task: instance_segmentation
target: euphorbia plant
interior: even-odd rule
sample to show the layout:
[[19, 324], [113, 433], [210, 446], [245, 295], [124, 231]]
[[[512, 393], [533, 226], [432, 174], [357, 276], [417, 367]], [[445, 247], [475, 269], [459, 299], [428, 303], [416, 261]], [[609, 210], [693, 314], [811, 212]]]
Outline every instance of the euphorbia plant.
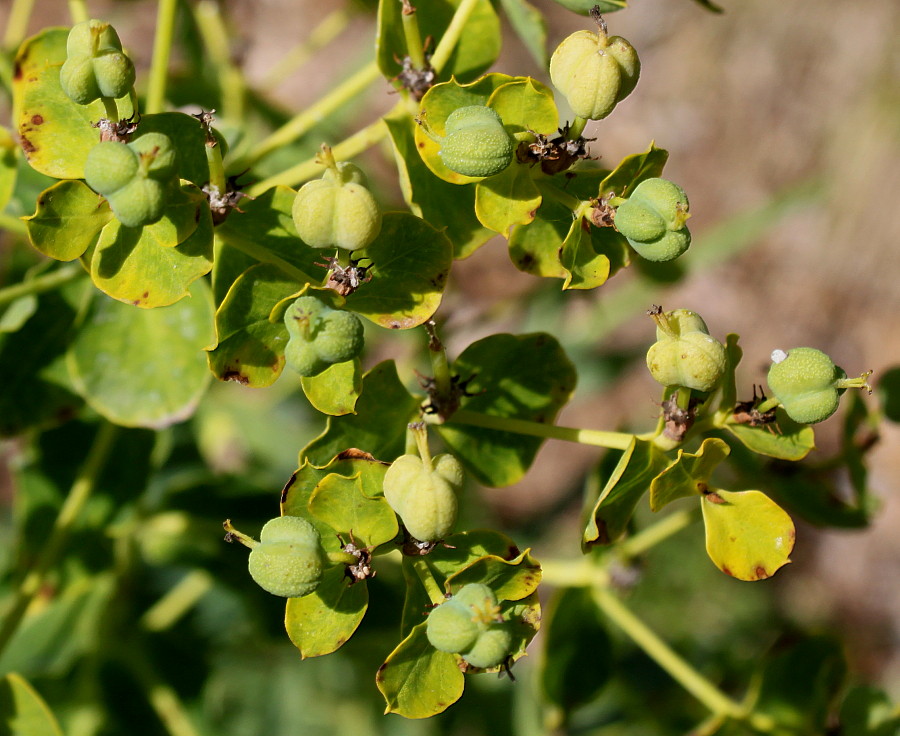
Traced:
[[[398, 630], [374, 676], [389, 711], [414, 719], [438, 715], [462, 696], [466, 676], [488, 671], [512, 674], [541, 626], [540, 583], [558, 587], [540, 673], [546, 702], [568, 713], [588, 698], [567, 697], [551, 683], [567, 679], [578, 652], [562, 644], [582, 626], [618, 625], [712, 713], [704, 734], [720, 727], [772, 732], [784, 726], [761, 699], [738, 702], [719, 690], [664, 644], [613, 592], [615, 555], [647, 549], [702, 515], [708, 556], [721, 571], [744, 582], [769, 578], [789, 561], [796, 534], [790, 514], [828, 516], [833, 500], [827, 492], [815, 508], [791, 498], [764, 470], [770, 461], [799, 462], [815, 447], [812, 425], [833, 414], [845, 388], [867, 388], [865, 377], [849, 380], [824, 353], [806, 347], [779, 354], [767, 378], [772, 397], [737, 383], [739, 341], [688, 308], [651, 308], [646, 337], [648, 371], [663, 388], [656, 424], [643, 432], [557, 426], [554, 419], [576, 389], [577, 369], [552, 333], [491, 334], [451, 356], [440, 338], [441, 305], [453, 264], [501, 235], [516, 269], [561, 282], [563, 291], [596, 289], [638, 257], [664, 263], [685, 255], [691, 242], [687, 193], [662, 175], [669, 153], [653, 144], [608, 169], [596, 162], [597, 140], [583, 136], [588, 121], [606, 120], [629, 94], [640, 94], [638, 52], [600, 17], [625, 2], [593, 7], [586, 27], [559, 43], [542, 78], [489, 72], [499, 50], [499, 18], [488, 0], [455, 0], [416, 7], [406, 0], [380, 0], [377, 21], [377, 68], [398, 95], [394, 108], [346, 140], [323, 142], [316, 157], [242, 189], [275, 139], [286, 143], [309, 132], [302, 116], [256, 145], [222, 135], [210, 111], [164, 112], [165, 65], [154, 64], [148, 99], [134, 92], [133, 67], [108, 21], [87, 18], [77, 2], [73, 29], [48, 29], [22, 42], [15, 59], [15, 125], [23, 156], [34, 171], [56, 180], [39, 193], [34, 214], [24, 218], [31, 246], [50, 259], [80, 262], [35, 278], [0, 303], [67, 286], [79, 303], [59, 380], [72, 392], [40, 401], [37, 411], [2, 426], [6, 435], [91, 410], [113, 425], [162, 429], [191, 416], [212, 377], [257, 389], [273, 385], [288, 366], [325, 427], [320, 435], [299, 445], [298, 468], [264, 503], [269, 520], [257, 541], [226, 523], [228, 538], [250, 546], [249, 573], [268, 592], [287, 598], [284, 628], [304, 658], [332, 654], [365, 628], [372, 577], [393, 570], [403, 577]], [[548, 437], [605, 449], [601, 481], [584, 502], [580, 559], [539, 561], [500, 529], [470, 529], [473, 512], [464, 477], [493, 488], [521, 480]], [[406, 209], [389, 210], [354, 158], [383, 139], [390, 142]], [[399, 330], [420, 330], [432, 375], [418, 377], [394, 356], [368, 366], [364, 332], [386, 346]], [[699, 504], [638, 531], [635, 512], [645, 494], [652, 512], [687, 497]], [[868, 411], [855, 398], [843, 449], [834, 461], [859, 474], [854, 433]], [[524, 0], [501, 3], [524, 36], [543, 38], [542, 25]], [[0, 629], [0, 652], [16, 629], [38, 588], [30, 583]], [[107, 430], [98, 436], [85, 482], [89, 489], [114, 446]], [[56, 554], [69, 528], [63, 524], [50, 549]], [[579, 622], [565, 619], [567, 605], [580, 610]], [[36, 567], [38, 583], [54, 560]], [[32, 330], [25, 319], [11, 333]]]

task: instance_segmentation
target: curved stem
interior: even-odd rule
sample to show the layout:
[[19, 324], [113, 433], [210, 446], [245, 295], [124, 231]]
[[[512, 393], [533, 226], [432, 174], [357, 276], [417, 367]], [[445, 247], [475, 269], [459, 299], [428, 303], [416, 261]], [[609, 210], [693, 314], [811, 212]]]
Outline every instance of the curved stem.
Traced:
[[157, 12], [156, 31], [145, 106], [145, 113], [150, 114], [158, 113], [164, 110], [168, 68], [174, 33], [175, 18], [177, 7], [177, 0], [159, 0]]
[[381, 75], [376, 63], [372, 61], [360, 69], [311, 106], [304, 110], [260, 142], [243, 157], [231, 166], [231, 170], [242, 170], [251, 166], [279, 147], [292, 143], [328, 117], [334, 111], [359, 95]]
[[104, 421], [100, 426], [83, 466], [74, 481], [56, 519], [55, 523], [36, 560], [17, 589], [12, 606], [5, 614], [0, 627], [0, 655], [17, 629], [29, 605], [43, 585], [48, 572], [55, 563], [67, 539], [71, 528], [94, 490], [96, 483], [113, 447], [117, 431], [117, 426]]
[[86, 276], [84, 269], [78, 264], [64, 266], [50, 273], [24, 282], [0, 289], [0, 306], [10, 303], [23, 296], [34, 294], [35, 295], [53, 290], [81, 276]]
[[302, 283], [320, 283], [320, 279], [315, 279], [277, 255], [269, 249], [251, 240], [240, 238], [230, 233], [224, 243], [263, 263], [270, 263], [281, 269], [284, 273]]
[[622, 450], [627, 449], [634, 438], [632, 434], [617, 432], [564, 427], [526, 420], [484, 414], [462, 409], [453, 414], [448, 424], [463, 424], [533, 436], [563, 440], [591, 446], [596, 446]]
[[462, 0], [457, 7], [453, 17], [430, 60], [432, 66], [438, 73], [442, 71], [456, 47], [471, 14], [480, 0]]

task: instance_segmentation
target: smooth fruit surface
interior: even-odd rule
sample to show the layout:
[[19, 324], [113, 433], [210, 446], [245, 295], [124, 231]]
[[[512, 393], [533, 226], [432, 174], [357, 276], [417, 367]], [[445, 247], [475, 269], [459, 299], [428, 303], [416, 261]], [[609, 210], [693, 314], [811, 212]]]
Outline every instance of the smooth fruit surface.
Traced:
[[137, 177], [130, 182], [107, 197], [111, 208], [117, 219], [124, 225], [128, 227], [141, 227], [154, 223], [162, 217], [166, 203], [165, 186], [156, 180]]
[[132, 180], [138, 172], [139, 164], [139, 159], [134, 150], [124, 143], [113, 141], [104, 141], [93, 147], [88, 154], [85, 164], [84, 173], [85, 182], [95, 191], [104, 196], [108, 196], [122, 188]]
[[426, 468], [421, 458], [415, 455], [404, 455], [396, 459], [385, 475], [383, 486], [385, 498], [413, 537], [421, 541], [436, 541], [450, 535], [455, 524], [458, 510], [457, 493], [462, 483], [462, 468], [458, 461], [450, 455], [440, 455], [433, 458], [431, 469]]
[[60, 85], [66, 95], [76, 103], [86, 105], [101, 97], [118, 98], [128, 94], [135, 83], [135, 71], [133, 63], [123, 52], [121, 43], [114, 29], [108, 23], [94, 19], [74, 25], [67, 38], [67, 57], [60, 70]]
[[292, 216], [299, 236], [308, 246], [316, 248], [331, 248], [336, 247], [351, 251], [361, 249], [373, 241], [380, 231], [382, 217], [380, 208], [369, 190], [359, 180], [365, 178], [354, 173], [355, 166], [338, 175], [328, 170], [324, 178], [304, 184], [298, 192], [292, 207]]
[[260, 543], [250, 551], [248, 569], [255, 582], [268, 592], [281, 597], [301, 597], [313, 592], [320, 582], [324, 565], [318, 534], [313, 526], [300, 517], [285, 516], [268, 521], [260, 534]]
[[429, 615], [426, 626], [427, 637], [432, 646], [441, 651], [452, 653], [458, 653], [469, 649], [474, 645], [479, 635], [486, 627], [477, 621], [471, 610], [452, 599], [436, 607]]

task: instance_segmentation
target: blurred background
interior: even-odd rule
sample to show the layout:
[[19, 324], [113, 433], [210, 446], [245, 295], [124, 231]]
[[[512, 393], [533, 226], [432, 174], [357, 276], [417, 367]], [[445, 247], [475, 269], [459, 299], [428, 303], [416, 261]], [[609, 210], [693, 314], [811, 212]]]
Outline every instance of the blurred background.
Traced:
[[[772, 349], [808, 345], [825, 351], [852, 376], [873, 369], [872, 382], [900, 360], [900, 41], [900, 5], [893, 0], [845, 3], [722, 0], [723, 14], [712, 14], [690, 0], [635, 0], [627, 10], [607, 16], [610, 32], [628, 38], [642, 56], [638, 89], [606, 120], [589, 124], [590, 150], [607, 167], [655, 142], [671, 153], [664, 175], [685, 189], [691, 200], [693, 246], [682, 261], [683, 281], [632, 267], [593, 292], [560, 294], [558, 282], [543, 282], [515, 270], [500, 238], [455, 265], [440, 314], [452, 357], [475, 340], [494, 332], [548, 330], [558, 337], [579, 368], [579, 388], [557, 423], [575, 427], [651, 429], [655, 421], [659, 391], [641, 363], [655, 330], [644, 312], [652, 304], [699, 311], [716, 337], [738, 332], [744, 351], [738, 394], [763, 381]], [[702, 535], [695, 526], [647, 560], [632, 603], [690, 658], [731, 656], [718, 673], [726, 682], [789, 626], [841, 634], [854, 678], [880, 685], [900, 700], [900, 443], [900, 427], [887, 421], [870, 456], [870, 485], [881, 506], [869, 529], [825, 532], [800, 523], [792, 565], [766, 583], [738, 583], [719, 574], [704, 556]], [[528, 683], [478, 682], [440, 724], [380, 717], [370, 664], [385, 655], [383, 642], [353, 640], [340, 655], [301, 662], [280, 632], [280, 607], [242, 578], [241, 554], [228, 548], [209, 568], [224, 579], [166, 642], [160, 671], [174, 680], [193, 718], [226, 734], [353, 733], [479, 733], [486, 727], [473, 713], [479, 702], [508, 702], [514, 715], [491, 733], [528, 733]], [[373, 4], [287, 0], [221, 3], [230, 37], [229, 52], [257, 106], [275, 123], [304, 108], [373, 56]], [[186, 431], [196, 435], [212, 474], [201, 503], [195, 486], [182, 509], [262, 521], [277, 512], [277, 492], [295, 466], [296, 451], [322, 430], [287, 385], [260, 393], [218, 384]], [[582, 488], [599, 458], [595, 449], [548, 441], [524, 481], [506, 489], [469, 489], [477, 517], [535, 545], [535, 555], [576, 556]], [[379, 80], [326, 127], [263, 162], [273, 171], [309, 156], [322, 141], [336, 142], [389, 109], [396, 100], [388, 83]], [[156, 4], [142, 0], [90, 1], [91, 15], [110, 20], [136, 60], [139, 84], [149, 64]], [[210, 108], [211, 72], [187, 44], [175, 48], [173, 98], [195, 112], [198, 103]], [[504, 50], [493, 71], [533, 76], [549, 85], [549, 76], [504, 22]], [[403, 207], [388, 145], [368, 152], [363, 159], [385, 206]], [[428, 371], [420, 356], [424, 338], [417, 335], [371, 343], [367, 365], [392, 356], [409, 370]], [[591, 22], [547, 0], [532, 0], [548, 20], [548, 48]], [[65, 3], [37, 0], [31, 30], [69, 22]], [[315, 30], [326, 45], [284, 76], [278, 65]], [[840, 426], [836, 419], [816, 429], [820, 451], [835, 447]], [[185, 570], [162, 568], [148, 579], [153, 591], [166, 590]], [[637, 658], [633, 663], [646, 689], [670, 687]], [[374, 604], [366, 622], [391, 626], [391, 606]], [[116, 700], [116, 678], [103, 672], [107, 702]], [[398, 581], [384, 574], [384, 601], [397, 594]], [[606, 712], [635, 695], [605, 694]], [[0, 232], [0, 256], [22, 245]], [[64, 703], [63, 687], [48, 682], [42, 692]], [[12, 483], [0, 482], [1, 503], [12, 504]], [[203, 631], [203, 651], [190, 663], [197, 630]], [[640, 733], [680, 733], [657, 723]], [[221, 127], [227, 136], [238, 127], [225, 113]], [[8, 97], [0, 100], [3, 123], [10, 121]], [[0, 452], [16, 458], [16, 442], [6, 442]], [[0, 1], [0, 29], [12, 3]], [[258, 508], [264, 493], [276, 494], [267, 509]], [[250, 489], [222, 483], [239, 476]], [[597, 733], [629, 733], [612, 724]], [[147, 724], [140, 733], [166, 732]], [[69, 702], [69, 716], [85, 717]]]

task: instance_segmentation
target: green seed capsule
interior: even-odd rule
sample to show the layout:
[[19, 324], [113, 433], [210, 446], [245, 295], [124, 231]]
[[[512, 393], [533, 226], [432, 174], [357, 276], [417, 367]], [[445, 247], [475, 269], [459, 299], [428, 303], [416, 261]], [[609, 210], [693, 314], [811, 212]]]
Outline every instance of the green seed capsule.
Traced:
[[449, 455], [440, 455], [432, 458], [430, 470], [419, 456], [413, 455], [404, 455], [396, 459], [386, 473], [383, 484], [385, 498], [390, 506], [400, 517], [410, 534], [416, 539], [422, 541], [437, 541], [451, 534], [456, 521], [458, 507], [457, 494], [463, 482], [463, 469], [456, 459]]
[[483, 178], [493, 176], [505, 170], [511, 163], [514, 150], [514, 141], [504, 128], [501, 118], [493, 109], [479, 104], [455, 109], [445, 121], [445, 133], [444, 137], [432, 136], [441, 146], [439, 155], [443, 163], [454, 172], [467, 176]]
[[248, 567], [253, 580], [267, 591], [280, 597], [300, 597], [310, 594], [318, 587], [324, 568], [324, 561], [318, 533], [310, 523], [300, 517], [284, 516], [268, 521], [261, 531], [259, 544], [252, 549], [249, 556]]
[[317, 375], [333, 364], [345, 362], [353, 359], [361, 352], [364, 342], [363, 327], [359, 318], [351, 312], [334, 309], [315, 296], [301, 296], [285, 312], [284, 322], [290, 336], [289, 341], [285, 348], [285, 363], [302, 376], [309, 377]]
[[139, 158], [134, 149], [123, 143], [114, 141], [104, 141], [93, 147], [89, 152], [85, 163], [84, 172], [85, 182], [95, 191], [104, 196], [108, 196], [121, 189], [134, 179], [139, 169]]
[[828, 355], [814, 348], [802, 347], [792, 349], [786, 353], [780, 350], [772, 352], [773, 364], [768, 371], [767, 382], [772, 393], [781, 403], [788, 416], [795, 421], [804, 424], [818, 423], [830, 417], [838, 408], [840, 395], [846, 386], [846, 373], [834, 364]]
[[473, 667], [482, 668], [489, 668], [497, 666], [503, 663], [509, 655], [512, 638], [511, 633], [505, 624], [497, 624], [480, 634], [475, 643], [469, 650], [462, 653], [462, 658]]
[[553, 84], [563, 94], [576, 116], [587, 119], [602, 119], [611, 113], [617, 103], [624, 99], [634, 88], [640, 75], [640, 61], [634, 48], [624, 39], [618, 36], [608, 36], [602, 27], [598, 33], [583, 30], [575, 32], [564, 40], [553, 53], [550, 63], [550, 74]]
[[658, 262], [668, 261], [676, 258], [687, 250], [691, 241], [690, 233], [685, 223], [689, 216], [689, 204], [687, 196], [679, 186], [663, 178], [651, 178], [640, 182], [630, 197], [615, 210], [615, 228], [625, 236], [631, 246], [645, 259]]
[[441, 651], [455, 654], [469, 649], [475, 644], [480, 633], [486, 629], [485, 625], [477, 620], [469, 608], [450, 599], [433, 610], [428, 617], [426, 627], [426, 635], [432, 646]]
[[128, 227], [142, 227], [158, 221], [163, 215], [166, 202], [166, 186], [156, 180], [137, 177], [130, 182], [107, 197], [109, 203], [117, 219], [124, 225]]
[[655, 380], [665, 386], [678, 386], [708, 393], [715, 388], [725, 371], [726, 355], [724, 346], [709, 334], [707, 326], [699, 315], [689, 310], [679, 309], [663, 314], [653, 315], [657, 322], [657, 341], [649, 349], [646, 358], [648, 369]]
[[123, 53], [121, 43], [114, 29], [107, 23], [97, 20], [89, 20], [78, 24], [72, 28], [67, 38], [67, 57], [60, 70], [60, 85], [65, 94], [78, 104], [86, 105], [101, 97], [118, 98], [128, 94], [135, 83], [135, 71], [132, 61]]

